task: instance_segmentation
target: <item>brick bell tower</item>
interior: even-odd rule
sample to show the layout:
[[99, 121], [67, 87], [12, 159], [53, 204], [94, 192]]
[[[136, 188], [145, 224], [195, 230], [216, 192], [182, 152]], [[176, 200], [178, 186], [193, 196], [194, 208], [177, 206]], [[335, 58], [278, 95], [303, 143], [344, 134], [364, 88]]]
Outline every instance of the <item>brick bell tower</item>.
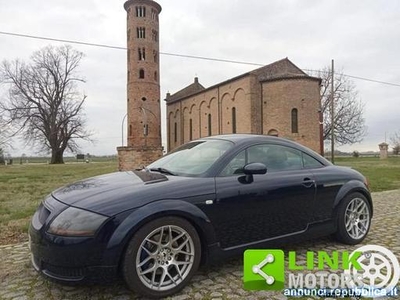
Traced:
[[124, 3], [124, 7], [127, 12], [127, 64], [128, 68], [127, 77], [127, 147], [118, 147], [119, 170], [131, 170], [145, 166], [162, 156], [161, 133], [160, 97], [159, 46], [159, 15], [162, 9], [160, 5], [154, 1], [150, 0], [130, 0]]

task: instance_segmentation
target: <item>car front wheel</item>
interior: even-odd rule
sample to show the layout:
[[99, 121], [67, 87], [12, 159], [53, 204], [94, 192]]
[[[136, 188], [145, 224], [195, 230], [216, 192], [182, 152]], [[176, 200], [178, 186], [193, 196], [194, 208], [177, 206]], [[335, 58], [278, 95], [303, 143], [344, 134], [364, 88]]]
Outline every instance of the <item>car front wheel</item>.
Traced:
[[371, 207], [368, 201], [365, 196], [360, 193], [352, 193], [345, 198], [342, 202], [339, 207], [338, 214], [338, 229], [336, 233], [336, 237], [340, 242], [353, 245], [361, 242], [366, 236], [370, 228], [371, 222]]
[[130, 289], [145, 296], [158, 298], [162, 297], [166, 297], [179, 291], [186, 285], [198, 268], [201, 256], [201, 243], [195, 228], [187, 221], [183, 219], [174, 217], [164, 217], [148, 223], [138, 230], [130, 241], [123, 259], [122, 272], [126, 283]]

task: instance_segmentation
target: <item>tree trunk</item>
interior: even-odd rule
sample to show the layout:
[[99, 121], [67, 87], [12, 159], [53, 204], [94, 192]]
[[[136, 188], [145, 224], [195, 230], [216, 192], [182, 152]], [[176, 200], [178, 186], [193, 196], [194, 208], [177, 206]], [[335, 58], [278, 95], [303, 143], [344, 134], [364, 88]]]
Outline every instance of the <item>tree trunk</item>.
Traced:
[[52, 150], [51, 164], [64, 164], [63, 155], [64, 150]]

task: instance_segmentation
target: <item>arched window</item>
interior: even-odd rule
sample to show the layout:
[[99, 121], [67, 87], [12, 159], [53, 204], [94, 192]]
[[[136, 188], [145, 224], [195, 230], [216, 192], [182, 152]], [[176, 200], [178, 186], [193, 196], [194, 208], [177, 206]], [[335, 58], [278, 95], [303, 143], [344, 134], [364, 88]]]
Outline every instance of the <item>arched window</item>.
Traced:
[[145, 39], [146, 35], [145, 37], [146, 30], [145, 27], [137, 27], [137, 38], [141, 38]]
[[278, 137], [279, 135], [278, 131], [276, 129], [272, 129], [270, 130], [269, 130], [267, 134], [271, 136], [275, 136]]
[[139, 77], [140, 79], [144, 79], [145, 77], [145, 73], [144, 69], [140, 69], [139, 73]]
[[145, 17], [146, 15], [146, 7], [139, 6], [137, 7], [136, 8], [136, 16], [139, 17]]
[[145, 59], [145, 49], [144, 47], [142, 48], [138, 48], [138, 57], [139, 61], [144, 61]]
[[291, 112], [291, 123], [292, 133], [298, 133], [298, 110], [295, 108], [293, 108]]
[[211, 136], [212, 134], [212, 127], [211, 129], [212, 119], [211, 114], [208, 114], [208, 136]]
[[232, 133], [236, 133], [236, 109], [234, 106], [232, 109]]
[[193, 133], [192, 135], [193, 129], [192, 119], [190, 119], [189, 124], [189, 140], [191, 141], [193, 138]]
[[174, 141], [176, 144], [177, 140], [177, 124], [175, 121], [174, 126]]

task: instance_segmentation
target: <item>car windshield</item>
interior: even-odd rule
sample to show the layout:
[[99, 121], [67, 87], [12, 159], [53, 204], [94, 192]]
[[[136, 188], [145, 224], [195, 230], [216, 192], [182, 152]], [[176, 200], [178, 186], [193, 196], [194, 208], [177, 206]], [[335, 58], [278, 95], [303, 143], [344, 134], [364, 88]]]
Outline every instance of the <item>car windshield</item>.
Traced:
[[232, 142], [224, 140], [206, 140], [202, 141], [190, 142], [179, 147], [160, 159], [147, 166], [147, 170], [159, 172], [164, 174], [186, 176], [196, 176], [205, 172], [213, 165], [215, 161], [223, 155], [227, 150], [233, 146]]

